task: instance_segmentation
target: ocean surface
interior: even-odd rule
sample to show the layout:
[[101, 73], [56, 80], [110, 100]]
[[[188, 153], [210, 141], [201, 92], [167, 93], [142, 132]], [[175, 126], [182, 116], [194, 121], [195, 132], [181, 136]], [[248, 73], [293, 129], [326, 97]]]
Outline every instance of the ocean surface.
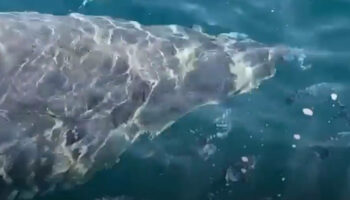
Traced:
[[302, 50], [304, 57], [278, 65], [276, 76], [264, 82], [259, 88], [248, 93], [230, 98], [218, 105], [203, 106], [183, 117], [157, 137], [151, 138], [146, 135], [139, 138], [130, 149], [121, 156], [119, 163], [109, 169], [100, 171], [83, 184], [67, 190], [56, 190], [35, 198], [35, 200], [121, 200], [129, 199], [140, 200], [301, 200], [350, 200], [350, 194], [350, 0], [344, 0], [183, 0], [91, 0], [85, 2], [81, 0], [0, 0], [0, 12], [21, 11], [32, 11], [62, 15], [77, 12], [89, 15], [103, 15], [137, 21], [142, 24], [175, 24], [190, 27], [201, 27], [203, 31], [212, 34], [227, 32], [235, 32], [247, 34], [251, 38], [262, 43], [274, 45], [283, 45]]

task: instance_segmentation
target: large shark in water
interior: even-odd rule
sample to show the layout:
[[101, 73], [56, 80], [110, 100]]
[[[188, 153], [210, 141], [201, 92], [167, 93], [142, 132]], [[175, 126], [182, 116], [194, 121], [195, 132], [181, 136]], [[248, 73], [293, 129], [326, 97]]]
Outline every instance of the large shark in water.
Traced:
[[86, 16], [79, 14], [71, 14], [67, 16], [57, 16], [35, 13], [0, 13], [0, 199], [30, 198], [34, 195], [51, 189], [58, 184], [74, 185], [82, 182], [97, 170], [115, 164], [123, 151], [141, 134], [158, 134], [176, 120], [197, 107], [205, 104], [218, 102], [228, 96], [243, 93], [257, 87], [261, 81], [274, 75], [276, 61], [286, 51], [282, 48], [269, 47], [238, 34], [221, 34], [213, 36], [191, 29], [175, 25], [149, 26], [142, 25], [136, 22], [97, 16]]

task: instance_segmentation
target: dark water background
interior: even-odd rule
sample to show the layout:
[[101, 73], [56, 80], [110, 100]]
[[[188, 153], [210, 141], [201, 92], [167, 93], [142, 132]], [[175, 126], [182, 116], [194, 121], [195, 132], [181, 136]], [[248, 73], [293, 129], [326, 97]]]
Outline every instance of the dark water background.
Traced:
[[[196, 24], [202, 26], [205, 32], [214, 34], [222, 32], [238, 32], [247, 34], [255, 40], [269, 44], [282, 44], [303, 49], [307, 56], [304, 65], [311, 65], [310, 69], [303, 69], [297, 61], [280, 64], [275, 77], [263, 83], [259, 89], [243, 95], [231, 98], [219, 105], [203, 107], [184, 117], [158, 137], [152, 140], [146, 137], [141, 138], [131, 149], [122, 156], [120, 162], [113, 168], [99, 172], [88, 182], [71, 190], [54, 192], [35, 200], [93, 200], [105, 197], [117, 197], [126, 196], [133, 199], [166, 200], [270, 200], [275, 199], [298, 200], [350, 200], [350, 135], [346, 134], [350, 129], [350, 1], [346, 0], [176, 0], [95, 0], [82, 7], [82, 0], [0, 0], [0, 11], [35, 11], [62, 15], [72, 12], [78, 12], [91, 15], [105, 15], [137, 21], [144, 24], [176, 24], [190, 27]], [[242, 165], [241, 156], [247, 156], [250, 161], [254, 161], [254, 169], [249, 168], [246, 174], [239, 174], [238, 181], [226, 183], [225, 176], [228, 168], [234, 168]], [[216, 153], [205, 158], [201, 153], [205, 145], [216, 146]], [[302, 108], [311, 108], [314, 112], [313, 117], [305, 116], [302, 112]], [[225, 132], [229, 135], [224, 138], [215, 138], [218, 132]], [[335, 92], [339, 97], [335, 102], [329, 96]], [[292, 135], [297, 133], [301, 135], [301, 140], [295, 140]]]

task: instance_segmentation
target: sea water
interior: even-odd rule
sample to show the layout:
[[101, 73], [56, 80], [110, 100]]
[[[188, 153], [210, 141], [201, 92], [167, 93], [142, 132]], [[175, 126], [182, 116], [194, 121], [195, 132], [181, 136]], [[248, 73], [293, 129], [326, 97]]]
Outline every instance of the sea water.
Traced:
[[113, 168], [100, 171], [86, 183], [68, 190], [58, 190], [36, 198], [36, 200], [96, 200], [100, 199], [173, 200], [267, 200], [280, 199], [345, 200], [350, 199], [350, 59], [350, 1], [346, 0], [323, 1], [317, 0], [186, 0], [87, 0], [0, 0], [0, 12], [33, 11], [63, 15], [74, 12], [92, 15], [104, 15], [137, 21], [143, 24], [176, 24], [189, 27], [201, 28], [204, 32], [212, 34], [227, 32], [243, 33], [260, 42], [273, 45], [279, 44], [303, 50], [304, 57], [278, 66], [276, 76], [263, 83], [261, 87], [249, 93], [233, 97], [217, 105], [204, 106], [185, 116], [154, 139], [144, 135], [124, 154]]

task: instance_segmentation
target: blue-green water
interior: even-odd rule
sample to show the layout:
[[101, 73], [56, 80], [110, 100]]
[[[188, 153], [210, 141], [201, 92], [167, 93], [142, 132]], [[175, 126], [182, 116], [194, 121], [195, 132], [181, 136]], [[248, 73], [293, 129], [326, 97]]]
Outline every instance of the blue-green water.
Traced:
[[[263, 83], [259, 89], [247, 94], [231, 98], [219, 105], [203, 107], [184, 117], [158, 137], [152, 140], [146, 137], [142, 138], [122, 156], [120, 162], [111, 169], [100, 171], [86, 183], [66, 191], [56, 191], [35, 199], [40, 200], [91, 200], [126, 196], [135, 199], [203, 200], [207, 199], [224, 200], [228, 199], [249, 200], [287, 199], [292, 200], [306, 199], [319, 200], [350, 200], [350, 133], [350, 99], [350, 1], [346, 0], [323, 1], [319, 0], [268, 0], [264, 1], [244, 0], [179, 0], [175, 1], [161, 0], [95, 0], [82, 7], [82, 0], [0, 0], [0, 11], [34, 11], [64, 15], [73, 11], [91, 15], [107, 15], [120, 18], [135, 20], [144, 24], [176, 24], [186, 26], [201, 25], [205, 31], [213, 34], [223, 32], [241, 32], [260, 42], [270, 44], [280, 44], [303, 49], [307, 56], [304, 64], [312, 67], [304, 70], [297, 61], [279, 66], [275, 77]], [[241, 173], [242, 156], [247, 156], [250, 162], [246, 173]], [[226, 181], [225, 176], [229, 170], [235, 172], [237, 181]], [[206, 145], [217, 150], [211, 155], [202, 155]], [[311, 117], [303, 114], [302, 108], [310, 108], [315, 112]], [[214, 137], [219, 132], [229, 133], [227, 137], [221, 138]], [[337, 100], [331, 100], [331, 93], [337, 94]], [[300, 134], [300, 140], [293, 138], [294, 134]]]

